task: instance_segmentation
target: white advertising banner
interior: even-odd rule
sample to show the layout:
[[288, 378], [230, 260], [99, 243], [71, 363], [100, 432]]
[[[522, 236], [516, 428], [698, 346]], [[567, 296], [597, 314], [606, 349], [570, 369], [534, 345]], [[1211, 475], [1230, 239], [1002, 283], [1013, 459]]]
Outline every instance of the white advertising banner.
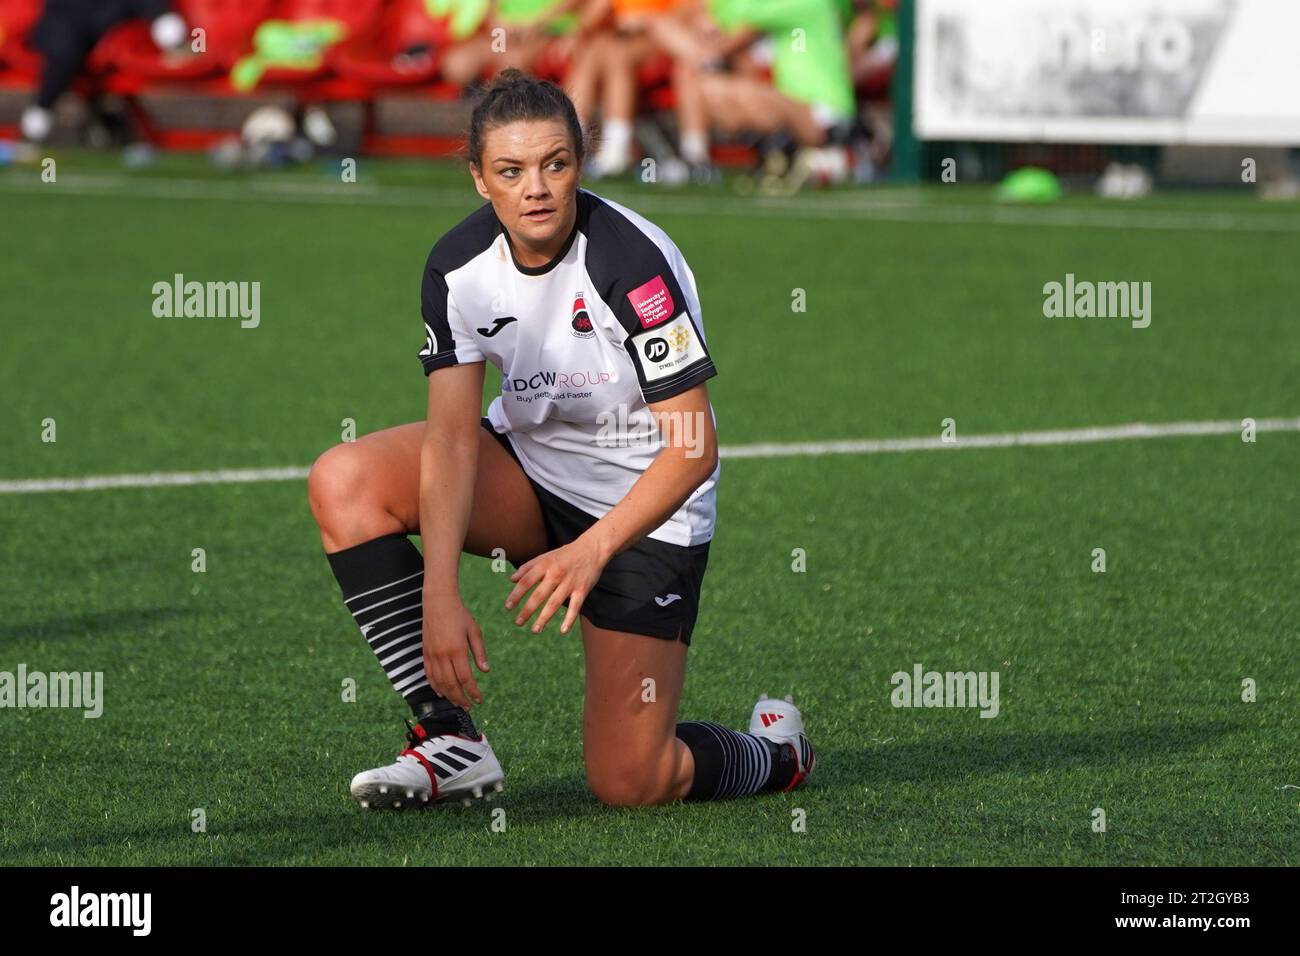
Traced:
[[916, 0], [914, 127], [918, 138], [1074, 142], [1300, 145], [1300, 0]]

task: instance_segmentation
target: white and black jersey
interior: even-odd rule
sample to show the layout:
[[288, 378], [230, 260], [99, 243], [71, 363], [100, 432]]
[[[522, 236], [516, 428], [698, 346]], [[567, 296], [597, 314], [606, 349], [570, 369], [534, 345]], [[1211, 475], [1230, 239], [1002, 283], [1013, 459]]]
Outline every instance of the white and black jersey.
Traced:
[[[504, 230], [488, 203], [448, 232], [431, 250], [423, 276], [422, 308], [427, 340], [420, 354], [426, 374], [452, 365], [489, 361], [503, 372], [502, 394], [492, 401], [487, 415], [496, 431], [507, 434], [526, 473], [543, 488], [597, 518], [617, 504], [651, 463], [659, 449], [649, 405], [685, 391], [717, 374], [704, 339], [701, 311], [694, 276], [676, 246], [663, 231], [633, 211], [579, 189], [576, 226], [565, 247], [545, 266], [530, 268], [517, 264]], [[711, 540], [715, 519], [716, 468], [674, 515], [648, 536], [673, 545], [692, 546]]]

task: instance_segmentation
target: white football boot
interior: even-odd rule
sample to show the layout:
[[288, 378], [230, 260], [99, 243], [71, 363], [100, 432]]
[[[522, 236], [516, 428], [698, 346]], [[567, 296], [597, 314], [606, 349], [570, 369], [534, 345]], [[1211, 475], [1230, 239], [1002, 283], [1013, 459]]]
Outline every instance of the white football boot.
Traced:
[[804, 732], [804, 726], [801, 713], [789, 695], [783, 700], [770, 698], [765, 693], [754, 706], [748, 730], [750, 734], [770, 740], [778, 744], [788, 744], [793, 748], [797, 763], [797, 769], [789, 784], [782, 792], [787, 792], [801, 785], [812, 773], [816, 760], [813, 748]]
[[444, 734], [430, 735], [419, 722], [408, 730], [408, 748], [401, 752], [394, 763], [357, 774], [350, 783], [350, 793], [363, 807], [400, 809], [425, 807], [440, 801], [459, 798], [468, 806], [475, 799], [489, 799], [504, 787], [504, 773], [485, 736], [481, 734], [477, 741], [461, 735]]

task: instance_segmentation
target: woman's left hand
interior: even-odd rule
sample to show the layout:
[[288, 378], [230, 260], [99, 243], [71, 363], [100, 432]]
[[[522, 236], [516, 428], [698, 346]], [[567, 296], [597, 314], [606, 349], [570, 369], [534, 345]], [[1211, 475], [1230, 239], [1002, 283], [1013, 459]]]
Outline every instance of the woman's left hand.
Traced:
[[580, 537], [569, 544], [537, 556], [517, 569], [509, 579], [516, 584], [506, 600], [506, 609], [513, 609], [531, 588], [532, 593], [520, 609], [514, 624], [522, 627], [540, 607], [541, 613], [531, 629], [533, 633], [540, 633], [557, 610], [568, 599], [568, 609], [560, 629], [566, 635], [578, 616], [584, 599], [598, 580], [606, 563], [594, 544]]

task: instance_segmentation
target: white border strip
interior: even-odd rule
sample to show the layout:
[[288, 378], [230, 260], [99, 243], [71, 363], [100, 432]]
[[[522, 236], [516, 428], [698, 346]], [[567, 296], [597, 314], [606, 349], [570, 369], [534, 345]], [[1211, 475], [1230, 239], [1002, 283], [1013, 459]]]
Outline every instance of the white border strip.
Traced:
[[[1140, 423], [1072, 429], [1019, 432], [965, 436], [949, 443], [936, 436], [889, 439], [757, 444], [721, 447], [720, 456], [727, 459], [801, 457], [843, 454], [874, 454], [919, 451], [999, 448], [1018, 446], [1064, 445], [1159, 438], [1233, 434], [1243, 431], [1240, 420], [1157, 423]], [[23, 494], [127, 488], [144, 488], [304, 480], [310, 472], [308, 467], [284, 467], [180, 472], [162, 472], [51, 479], [29, 479], [0, 481], [0, 494]], [[1300, 417], [1294, 418], [1265, 418], [1256, 420], [1256, 432], [1300, 432]]]

